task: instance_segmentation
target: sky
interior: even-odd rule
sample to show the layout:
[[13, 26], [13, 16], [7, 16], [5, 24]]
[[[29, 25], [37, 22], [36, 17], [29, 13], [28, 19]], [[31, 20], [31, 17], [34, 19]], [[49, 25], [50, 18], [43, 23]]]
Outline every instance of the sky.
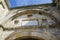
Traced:
[[0, 1], [1, 3], [1, 0]]
[[24, 6], [35, 5], [41, 4], [52, 3], [52, 0], [8, 0], [9, 2], [9, 7], [12, 8]]

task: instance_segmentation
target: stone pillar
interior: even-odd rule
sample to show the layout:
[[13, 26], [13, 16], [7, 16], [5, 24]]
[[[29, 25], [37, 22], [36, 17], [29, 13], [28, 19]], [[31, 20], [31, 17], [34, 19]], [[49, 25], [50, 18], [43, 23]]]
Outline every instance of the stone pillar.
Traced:
[[1, 25], [0, 26], [0, 40], [4, 40], [2, 37], [3, 29]]
[[55, 3], [56, 3], [56, 7], [60, 10], [60, 0], [56, 0]]

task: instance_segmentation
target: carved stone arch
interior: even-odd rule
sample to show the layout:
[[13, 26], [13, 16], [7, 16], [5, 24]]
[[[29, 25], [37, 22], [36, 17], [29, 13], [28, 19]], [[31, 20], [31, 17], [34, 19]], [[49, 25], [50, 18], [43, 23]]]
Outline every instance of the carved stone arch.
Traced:
[[[47, 12], [43, 10], [37, 9], [24, 9], [22, 10], [18, 10], [12, 13], [12, 14], [14, 14], [7, 19], [15, 18], [22, 15], [27, 14], [30, 12], [36, 14], [34, 13], [39, 13], [37, 14], [41, 13], [42, 15], [49, 16], [56, 21], [58, 20], [54, 17], [55, 16], [50, 13], [52, 12]], [[9, 15], [8, 14], [8, 16], [9, 16]]]
[[[11, 16], [10, 18], [14, 19], [15, 18], [22, 15], [29, 14], [29, 13], [32, 14], [36, 14], [36, 13], [40, 15], [43, 15], [50, 17], [54, 20], [57, 21], [57, 20], [49, 11], [49, 13], [43, 10], [42, 12], [40, 9], [30, 9], [26, 10], [22, 10], [19, 12], [18, 10], [15, 15]], [[40, 13], [41, 13], [42, 14], [40, 14]]]
[[34, 31], [35, 32], [25, 31], [20, 31], [16, 32], [15, 30], [15, 32], [11, 34], [6, 38], [4, 39], [7, 40], [15, 40], [19, 38], [32, 38], [40, 40], [42, 39], [43, 40], [58, 40], [57, 37], [47, 32], [47, 34]]
[[1, 25], [6, 26], [4, 25], [8, 22], [7, 21], [11, 20], [11, 21], [18, 17], [22, 15], [25, 15], [31, 13], [29, 14], [34, 14], [43, 15], [49, 17], [56, 22], [57, 22], [57, 19], [51, 14], [45, 11], [41, 11], [40, 9], [31, 9], [27, 10], [24, 10], [18, 11], [14, 14], [12, 13], [6, 17], [9, 17], [4, 20], [4, 24]]

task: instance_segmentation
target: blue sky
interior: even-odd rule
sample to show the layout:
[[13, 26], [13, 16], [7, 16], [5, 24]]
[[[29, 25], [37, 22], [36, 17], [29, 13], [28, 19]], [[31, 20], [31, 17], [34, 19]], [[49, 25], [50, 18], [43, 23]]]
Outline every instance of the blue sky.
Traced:
[[11, 8], [13, 8], [23, 6], [34, 5], [41, 4], [52, 3], [52, 0], [9, 0], [10, 9]]

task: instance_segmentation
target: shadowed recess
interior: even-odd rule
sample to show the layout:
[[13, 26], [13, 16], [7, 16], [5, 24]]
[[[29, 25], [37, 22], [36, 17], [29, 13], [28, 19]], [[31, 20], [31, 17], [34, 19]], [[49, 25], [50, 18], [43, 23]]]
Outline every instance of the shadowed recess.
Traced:
[[21, 38], [17, 38], [14, 40], [45, 40], [41, 38], [38, 39], [38, 38], [26, 37], [25, 38], [23, 37]]

